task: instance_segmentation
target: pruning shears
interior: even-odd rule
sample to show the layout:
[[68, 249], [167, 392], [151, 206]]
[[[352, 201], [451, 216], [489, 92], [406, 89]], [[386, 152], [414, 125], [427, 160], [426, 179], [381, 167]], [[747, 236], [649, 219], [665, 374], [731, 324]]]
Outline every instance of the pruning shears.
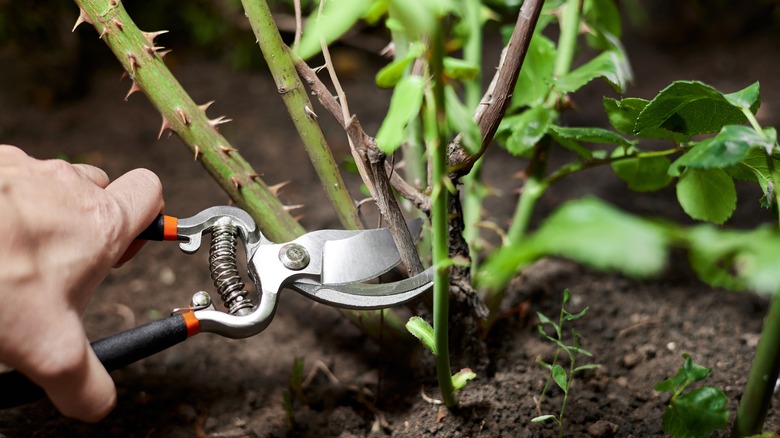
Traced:
[[[273, 243], [264, 236], [248, 213], [238, 207], [219, 206], [206, 209], [191, 217], [182, 219], [161, 215], [140, 235], [138, 239], [178, 241], [182, 251], [191, 255], [200, 248], [203, 235], [211, 234], [209, 253], [209, 269], [219, 296], [226, 310], [218, 310], [209, 292], [197, 291], [187, 306], [173, 310], [171, 316], [93, 342], [91, 347], [109, 372], [173, 346], [201, 332], [213, 333], [230, 338], [245, 338], [258, 334], [268, 327], [274, 316], [280, 292], [284, 289], [292, 289], [315, 301], [338, 308], [364, 310], [388, 308], [411, 300], [430, 289], [433, 281], [432, 268], [406, 279], [390, 283], [367, 283], [395, 267], [400, 261], [400, 256], [388, 229], [354, 230], [321, 230], [307, 233], [287, 243]], [[0, 374], [0, 408], [11, 407], [41, 398], [45, 393], [17, 370]], [[237, 253], [239, 240], [243, 245], [247, 262], [247, 274], [256, 286], [256, 293], [247, 292], [238, 270]], [[412, 235], [419, 235], [420, 221], [411, 223]]]

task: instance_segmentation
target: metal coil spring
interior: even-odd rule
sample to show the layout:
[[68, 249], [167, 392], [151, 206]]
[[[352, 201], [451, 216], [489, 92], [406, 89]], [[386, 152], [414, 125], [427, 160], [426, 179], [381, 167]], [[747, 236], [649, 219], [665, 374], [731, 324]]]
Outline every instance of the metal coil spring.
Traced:
[[209, 256], [209, 266], [212, 280], [224, 304], [230, 314], [243, 315], [250, 313], [254, 305], [248, 297], [248, 292], [244, 290], [244, 284], [240, 276], [237, 266], [236, 252], [237, 240], [237, 232], [236, 227], [229, 225], [215, 225], [212, 230], [212, 238]]

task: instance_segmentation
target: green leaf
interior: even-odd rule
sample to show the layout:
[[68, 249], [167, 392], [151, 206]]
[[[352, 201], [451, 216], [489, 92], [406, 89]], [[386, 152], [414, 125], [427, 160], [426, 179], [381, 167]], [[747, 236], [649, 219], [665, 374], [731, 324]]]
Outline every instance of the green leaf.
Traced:
[[712, 87], [703, 83], [694, 81], [676, 81], [663, 90], [645, 106], [638, 118], [634, 129], [636, 134], [642, 136], [648, 130], [661, 128], [671, 132], [691, 136], [699, 134], [717, 132], [725, 125], [732, 124], [741, 124], [746, 122], [745, 115], [718, 91]]
[[642, 111], [649, 102], [648, 100], [637, 98], [626, 98], [621, 100], [617, 100], [613, 98], [603, 98], [603, 104], [611, 125], [623, 134], [634, 135], [636, 121]]
[[458, 58], [445, 57], [443, 61], [445, 74], [447, 77], [464, 81], [470, 80], [476, 78], [480, 71], [479, 66]]
[[726, 172], [720, 169], [714, 169], [700, 170], [688, 168], [681, 175], [676, 187], [678, 201], [685, 212], [693, 219], [711, 222], [720, 225], [730, 218], [736, 208], [737, 196], [733, 180]]
[[405, 326], [409, 332], [420, 340], [424, 346], [428, 348], [434, 355], [437, 355], [437, 350], [435, 342], [434, 332], [432, 326], [425, 320], [417, 316], [412, 316]]
[[705, 225], [693, 228], [687, 233], [689, 244], [689, 257], [692, 268], [701, 279], [711, 285], [738, 291], [749, 289], [762, 294], [774, 294], [780, 291], [780, 234], [770, 227], [764, 227], [749, 231], [719, 230], [714, 227]]
[[543, 415], [535, 417], [530, 420], [531, 423], [535, 423], [542, 422], [549, 420], [556, 420], [557, 422], [557, 417], [553, 415]]
[[699, 169], [727, 168], [743, 161], [748, 157], [749, 151], [754, 148], [759, 148], [764, 152], [767, 148], [771, 148], [773, 143], [750, 127], [742, 125], [726, 125], [715, 137], [701, 141], [694, 146], [687, 152], [676, 160], [669, 169], [670, 175], [677, 176], [684, 167]]
[[482, 137], [481, 131], [472, 114], [460, 100], [452, 86], [448, 85], [445, 88], [445, 101], [447, 120], [452, 132], [462, 132], [462, 143], [469, 152], [476, 153], [481, 149]]
[[300, 44], [297, 49], [297, 53], [303, 59], [307, 59], [321, 52], [321, 38], [326, 44], [330, 44], [349, 30], [368, 10], [373, 2], [362, 0], [331, 0], [326, 3], [320, 17], [317, 9], [312, 13], [302, 34]]
[[587, 365], [583, 365], [576, 367], [573, 371], [573, 373], [581, 372], [581, 371], [597, 369], [601, 368], [601, 365], [597, 364], [585, 364]]
[[678, 397], [672, 401], [663, 416], [663, 430], [674, 437], [706, 438], [710, 436], [714, 430], [725, 428], [728, 424], [729, 414], [727, 406], [728, 398], [721, 390], [710, 387], [702, 387]]
[[403, 57], [399, 57], [383, 68], [376, 74], [375, 80], [377, 85], [382, 88], [391, 88], [397, 85], [397, 84], [404, 75], [407, 68], [414, 60], [422, 55], [424, 51], [424, 46], [420, 43], [413, 43]]
[[627, 84], [632, 80], [632, 76], [631, 72], [628, 68], [623, 54], [615, 50], [609, 50], [602, 53], [585, 64], [577, 68], [560, 78], [555, 82], [555, 86], [561, 93], [571, 93], [579, 89], [591, 81], [596, 78], [603, 78], [615, 91], [620, 93], [624, 92]]
[[584, 309], [579, 312], [575, 314], [572, 314], [568, 312], [565, 312], [565, 318], [563, 318], [567, 321], [571, 321], [576, 320], [581, 318], [586, 314], [589, 309], [589, 307], [585, 307]]
[[511, 111], [526, 106], [532, 107], [542, 103], [550, 91], [556, 54], [555, 44], [548, 38], [536, 31], [533, 36], [516, 84], [509, 110]]
[[622, 32], [621, 19], [620, 13], [615, 2], [611, 0], [586, 0], [583, 5], [583, 17], [588, 26], [590, 31], [587, 35], [589, 44], [593, 47], [600, 49], [607, 49], [613, 47], [613, 41], [619, 39]]
[[[768, 194], [768, 189], [773, 178], [769, 171], [766, 152], [759, 149], [752, 149], [748, 151], [747, 157], [737, 164], [724, 169], [732, 178], [747, 181], [758, 182], [765, 196]], [[780, 179], [780, 161], [773, 157], [775, 172], [773, 177]]]
[[554, 364], [552, 368], [551, 373], [552, 377], [555, 382], [564, 392], [564, 393], [568, 393], [567, 376], [566, 372], [562, 366], [558, 364]]
[[[611, 166], [616, 175], [621, 179], [626, 182], [630, 189], [641, 192], [646, 192], [659, 190], [667, 186], [673, 179], [668, 173], [670, 162], [666, 157], [660, 157], [632, 158], [621, 159], [612, 162]], [[632, 147], [627, 150], [619, 146], [613, 153], [611, 157], [616, 158], [635, 154], [636, 150]]]
[[518, 246], [525, 247], [523, 251], [534, 251], [538, 254], [562, 256], [601, 270], [618, 270], [631, 276], [647, 276], [657, 274], [663, 269], [667, 255], [668, 237], [664, 229], [661, 225], [626, 214], [594, 198], [586, 198], [579, 200], [567, 202], [550, 216], [542, 225], [538, 231], [531, 236], [530, 240], [510, 247], [516, 250]]
[[431, 33], [439, 23], [440, 18], [444, 16], [448, 11], [453, 10], [454, 6], [450, 0], [389, 0], [389, 16], [402, 27], [409, 40], [418, 40], [424, 35]]
[[376, 138], [377, 146], [384, 152], [391, 155], [402, 143], [405, 137], [406, 128], [409, 123], [419, 112], [422, 104], [425, 84], [423, 79], [418, 76], [405, 76], [398, 83], [393, 93], [388, 112], [377, 134]]
[[477, 375], [472, 370], [468, 368], [464, 368], [457, 373], [452, 376], [452, 383], [455, 392], [461, 389], [466, 386], [469, 381], [474, 379]]
[[503, 145], [507, 151], [516, 156], [527, 156], [547, 132], [555, 116], [555, 111], [542, 106], [538, 106], [529, 109], [518, 115], [505, 118], [501, 123], [499, 130], [503, 133], [509, 132]]
[[552, 132], [559, 138], [569, 139], [587, 143], [605, 144], [618, 145], [628, 147], [633, 143], [617, 133], [602, 128], [592, 127], [569, 127], [551, 126]]
[[760, 86], [758, 81], [743, 89], [734, 93], [726, 94], [725, 97], [733, 106], [740, 108], [749, 109], [754, 114], [756, 113], [760, 105]]
[[689, 354], [685, 353], [681, 356], [684, 358], [684, 363], [678, 370], [676, 375], [654, 385], [653, 389], [659, 392], [672, 392], [676, 395], [685, 390], [691, 383], [703, 380], [710, 374], [711, 370], [696, 363], [692, 359]]

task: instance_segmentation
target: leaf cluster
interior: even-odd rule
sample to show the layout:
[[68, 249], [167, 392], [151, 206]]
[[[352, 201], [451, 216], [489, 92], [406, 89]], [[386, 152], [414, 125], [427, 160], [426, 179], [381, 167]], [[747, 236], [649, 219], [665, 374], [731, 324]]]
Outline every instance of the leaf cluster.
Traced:
[[663, 417], [663, 428], [664, 432], [678, 438], [684, 437], [688, 438], [709, 437], [714, 430], [725, 428], [728, 424], [729, 412], [727, 408], [728, 399], [724, 392], [716, 388], [705, 386], [685, 392], [692, 383], [701, 381], [710, 375], [712, 369], [696, 364], [688, 354], [683, 354], [684, 363], [679, 369], [676, 375], [656, 384], [653, 389], [660, 392], [671, 392], [672, 394]]

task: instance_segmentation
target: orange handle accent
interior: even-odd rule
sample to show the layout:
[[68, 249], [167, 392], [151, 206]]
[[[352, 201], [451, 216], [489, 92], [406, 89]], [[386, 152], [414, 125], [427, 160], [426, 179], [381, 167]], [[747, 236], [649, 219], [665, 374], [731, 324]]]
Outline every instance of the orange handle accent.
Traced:
[[195, 315], [193, 311], [190, 311], [182, 313], [187, 329], [188, 337], [191, 337], [201, 332], [200, 325], [199, 321]]
[[178, 240], [178, 235], [177, 230], [178, 224], [178, 220], [176, 217], [165, 215], [163, 219], [164, 221], [163, 240], [169, 241], [171, 240], [175, 241]]

